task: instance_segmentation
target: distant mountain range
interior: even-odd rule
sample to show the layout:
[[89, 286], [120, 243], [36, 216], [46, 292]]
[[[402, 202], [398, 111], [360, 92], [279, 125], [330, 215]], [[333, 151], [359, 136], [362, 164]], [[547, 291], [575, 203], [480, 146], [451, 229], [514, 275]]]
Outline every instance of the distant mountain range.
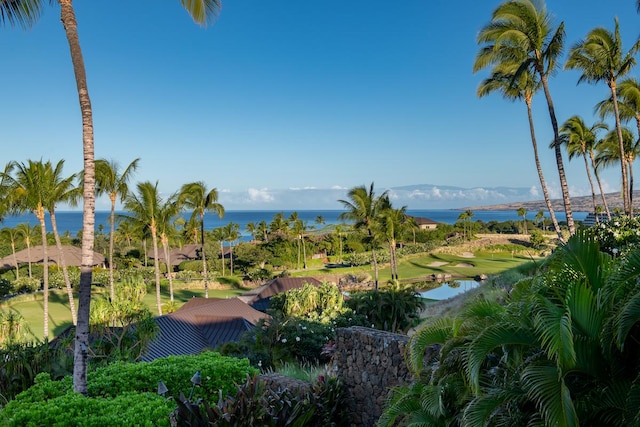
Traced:
[[[548, 209], [544, 200], [537, 200], [535, 201], [524, 201], [512, 202], [490, 205], [486, 205], [470, 206], [462, 209], [477, 210], [515, 210], [521, 207], [525, 208], [530, 212]], [[572, 211], [577, 212], [593, 212], [593, 203], [592, 196], [585, 196], [571, 197], [571, 203]], [[623, 209], [623, 202], [619, 193], [606, 193], [605, 197], [610, 210], [617, 208]], [[552, 205], [553, 209], [559, 212], [564, 212], [564, 204], [562, 199], [552, 199]], [[634, 209], [640, 209], [640, 191], [634, 191], [633, 196], [633, 203]], [[596, 205], [602, 205], [601, 197], [597, 194], [596, 199]]]
[[[542, 194], [536, 185], [529, 188], [519, 187], [479, 187], [467, 188], [442, 185], [421, 184], [386, 188], [376, 187], [375, 190], [378, 195], [387, 190], [394, 207], [406, 206], [411, 210], [449, 209], [496, 210], [509, 210], [524, 207], [530, 211], [547, 210]], [[219, 201], [227, 210], [275, 210], [279, 209], [292, 210], [343, 209], [342, 204], [338, 201], [347, 199], [349, 188], [335, 187], [333, 188], [292, 188], [284, 189], [254, 188], [243, 191], [221, 191]], [[576, 196], [572, 199], [572, 211], [589, 211], [593, 210], [591, 196]], [[622, 201], [618, 194], [610, 193], [606, 196], [610, 207], [622, 207]], [[564, 211], [564, 207], [561, 199], [553, 199], [554, 210]], [[640, 201], [640, 192], [634, 192], [635, 200]]]

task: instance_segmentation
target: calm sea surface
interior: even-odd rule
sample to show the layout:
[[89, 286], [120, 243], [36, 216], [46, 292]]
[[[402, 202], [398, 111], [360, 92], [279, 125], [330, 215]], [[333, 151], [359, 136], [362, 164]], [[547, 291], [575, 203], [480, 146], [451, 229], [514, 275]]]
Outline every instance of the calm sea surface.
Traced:
[[[207, 213], [205, 217], [205, 229], [209, 230], [224, 226], [231, 222], [239, 224], [239, 231], [245, 236], [249, 235], [246, 229], [247, 224], [251, 222], [257, 224], [263, 220], [269, 224], [277, 213], [281, 213], [287, 219], [293, 212], [297, 212], [299, 218], [306, 223], [307, 227], [321, 228], [323, 226], [316, 223], [316, 218], [321, 215], [325, 224], [339, 224], [344, 222], [338, 219], [343, 210], [281, 210], [239, 211], [227, 211], [222, 219], [218, 218], [215, 214]], [[58, 228], [61, 234], [67, 231], [74, 237], [82, 228], [82, 211], [62, 211], [56, 213]], [[406, 210], [409, 215], [428, 218], [438, 222], [454, 224], [462, 211], [458, 210], [443, 210]], [[522, 220], [515, 211], [474, 211], [472, 221], [480, 220], [487, 222], [494, 220], [500, 222], [511, 220]], [[34, 214], [25, 214], [25, 215], [5, 217], [0, 223], [0, 227], [14, 227], [20, 223], [26, 223], [35, 226], [39, 224]], [[104, 233], [109, 232], [109, 211], [96, 211], [96, 227], [98, 231], [102, 225]], [[574, 219], [581, 221], [586, 217], [587, 212], [574, 212]], [[558, 220], [562, 222], [565, 218], [563, 213], [558, 213]], [[46, 219], [49, 232], [51, 227], [48, 215]], [[535, 214], [530, 212], [527, 218], [532, 219]], [[183, 215], [185, 219], [189, 217], [188, 213]], [[119, 212], [120, 215], [126, 212]]]

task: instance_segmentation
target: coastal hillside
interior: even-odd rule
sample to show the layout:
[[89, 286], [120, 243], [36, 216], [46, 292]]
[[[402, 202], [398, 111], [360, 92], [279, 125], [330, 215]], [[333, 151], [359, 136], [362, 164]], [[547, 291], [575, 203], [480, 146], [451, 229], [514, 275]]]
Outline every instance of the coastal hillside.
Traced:
[[[530, 212], [536, 212], [540, 210], [546, 211], [547, 207], [544, 200], [537, 201], [515, 202], [500, 204], [477, 206], [471, 206], [460, 209], [463, 210], [470, 210], [474, 211], [491, 210], [516, 210], [523, 207]], [[592, 196], [571, 197], [572, 212], [591, 212], [593, 208]], [[608, 206], [612, 210], [616, 208], [623, 209], [623, 203], [619, 193], [608, 193], [605, 195]], [[555, 211], [564, 212], [564, 205], [562, 199], [552, 199], [552, 205]], [[640, 191], [633, 191], [633, 203], [634, 209], [640, 209]], [[596, 204], [602, 205], [600, 196], [596, 195]]]

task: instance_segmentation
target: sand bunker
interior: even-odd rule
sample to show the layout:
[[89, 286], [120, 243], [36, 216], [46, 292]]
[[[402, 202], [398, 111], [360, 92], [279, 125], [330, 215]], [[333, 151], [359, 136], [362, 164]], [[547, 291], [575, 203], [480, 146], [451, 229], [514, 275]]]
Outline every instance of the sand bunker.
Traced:
[[467, 263], [459, 263], [454, 266], [456, 267], [465, 267], [467, 268], [474, 267], [474, 265]]
[[448, 264], [447, 262], [437, 261], [436, 261], [429, 264], [427, 265], [430, 267], [439, 267]]
[[461, 257], [468, 258], [473, 258], [476, 256], [473, 253], [469, 252], [465, 252], [461, 254]]

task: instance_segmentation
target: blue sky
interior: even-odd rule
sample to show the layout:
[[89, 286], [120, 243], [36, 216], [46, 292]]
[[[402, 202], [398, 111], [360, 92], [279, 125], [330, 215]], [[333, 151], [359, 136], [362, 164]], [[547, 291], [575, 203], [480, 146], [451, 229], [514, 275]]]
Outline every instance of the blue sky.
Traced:
[[[168, 195], [189, 181], [203, 181], [220, 191], [220, 202], [228, 209], [339, 209], [348, 188], [373, 182], [378, 190], [429, 183], [419, 198], [398, 193], [397, 204], [416, 209], [455, 207], [495, 202], [480, 195], [495, 193], [494, 187], [516, 187], [524, 200], [540, 199], [524, 105], [506, 102], [496, 94], [480, 100], [474, 94], [485, 73], [472, 74], [477, 31], [486, 24], [499, 1], [404, 0], [392, 3], [380, 0], [324, 1], [225, 1], [217, 21], [205, 29], [195, 25], [177, 1], [138, 0], [133, 2], [77, 1], [75, 5], [94, 113], [96, 158], [116, 159], [123, 167], [138, 156], [142, 160], [133, 182], [158, 180], [160, 189]], [[65, 159], [65, 170], [70, 174], [82, 168], [80, 115], [69, 53], [57, 6], [47, 8], [39, 23], [30, 30], [4, 27], [0, 36], [2, 95], [0, 102], [2, 161], [37, 159], [56, 161]], [[633, 0], [600, 1], [548, 0], [547, 9], [566, 26], [566, 51], [592, 28], [602, 26], [612, 29], [618, 16], [626, 50], [640, 34], [640, 18]], [[579, 73], [560, 71], [549, 83], [560, 123], [576, 113], [592, 122], [594, 104], [609, 95], [606, 85], [576, 85]], [[560, 196], [553, 152], [545, 148], [552, 137], [544, 98], [534, 98], [535, 119], [545, 175], [554, 196]], [[582, 162], [565, 160], [572, 195], [588, 194], [588, 184]], [[603, 174], [607, 191], [615, 191], [619, 184], [619, 169], [612, 168]], [[461, 187], [466, 190], [443, 191], [447, 186]], [[106, 208], [109, 202], [101, 200], [96, 208]]]

